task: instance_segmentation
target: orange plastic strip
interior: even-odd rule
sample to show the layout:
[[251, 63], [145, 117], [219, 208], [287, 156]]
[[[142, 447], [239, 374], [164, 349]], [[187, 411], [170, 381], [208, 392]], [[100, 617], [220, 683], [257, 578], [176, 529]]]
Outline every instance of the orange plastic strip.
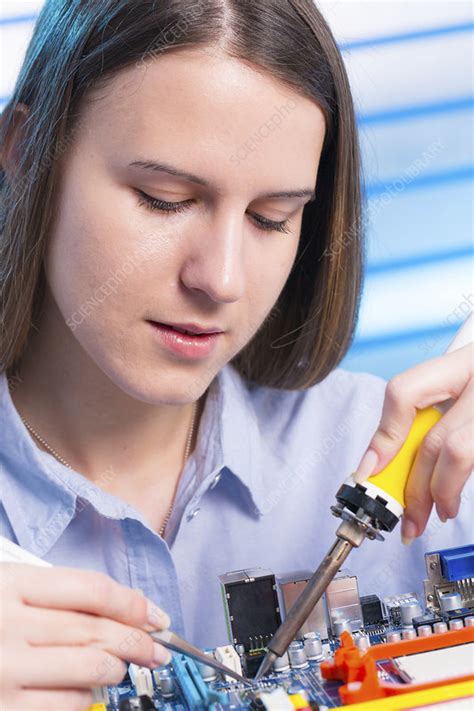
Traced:
[[330, 680], [337, 680], [346, 682], [339, 690], [341, 701], [345, 704], [361, 702], [465, 681], [474, 680], [474, 675], [459, 676], [423, 684], [395, 684], [382, 681], [378, 675], [376, 662], [382, 660], [474, 642], [474, 628], [464, 628], [426, 637], [392, 643], [385, 643], [372, 646], [362, 654], [357, 648], [349, 632], [343, 632], [340, 638], [341, 645], [335, 652], [333, 661], [322, 662], [320, 667], [323, 678]]

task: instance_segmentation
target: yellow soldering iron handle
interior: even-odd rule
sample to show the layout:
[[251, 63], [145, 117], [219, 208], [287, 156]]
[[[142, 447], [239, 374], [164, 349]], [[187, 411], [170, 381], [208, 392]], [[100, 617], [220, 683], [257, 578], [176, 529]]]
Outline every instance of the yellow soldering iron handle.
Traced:
[[[399, 505], [405, 509], [405, 487], [418, 450], [424, 437], [442, 416], [451, 402], [446, 401], [435, 406], [418, 410], [407, 439], [397, 454], [387, 466], [377, 474], [368, 478], [367, 482], [389, 495], [394, 500], [395, 508]], [[445, 352], [450, 353], [474, 341], [474, 314], [471, 313], [464, 322]], [[399, 510], [398, 515], [402, 515]]]
[[405, 489], [409, 474], [422, 441], [431, 428], [439, 421], [443, 413], [434, 407], [429, 407], [418, 410], [406, 440], [397, 454], [382, 471], [369, 478], [370, 483], [388, 494], [405, 509]]

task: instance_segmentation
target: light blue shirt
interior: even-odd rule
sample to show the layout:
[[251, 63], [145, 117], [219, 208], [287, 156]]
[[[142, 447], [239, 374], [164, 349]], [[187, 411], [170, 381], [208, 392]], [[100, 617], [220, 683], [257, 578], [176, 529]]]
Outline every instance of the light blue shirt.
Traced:
[[[0, 376], [0, 533], [50, 563], [104, 571], [125, 585], [139, 588], [170, 615], [174, 631], [203, 648], [229, 643], [218, 576], [226, 572], [257, 567], [269, 569], [278, 575], [303, 570], [313, 571], [333, 542], [338, 522], [329, 512], [339, 485], [355, 469], [379, 421], [386, 382], [374, 376], [336, 369], [322, 382], [303, 391], [285, 391], [262, 387], [249, 389], [231, 364], [227, 364], [211, 383], [199, 427], [196, 447], [184, 468], [164, 541], [148, 524], [136, 509], [105, 491], [37, 447], [14, 407], [5, 375]], [[360, 594], [384, 595], [421, 590], [425, 573], [423, 552], [472, 542], [472, 481], [465, 491], [459, 517], [442, 525], [433, 513], [425, 534], [409, 547], [402, 546], [398, 526], [383, 542], [367, 541], [350, 555], [344, 569], [358, 576]]]

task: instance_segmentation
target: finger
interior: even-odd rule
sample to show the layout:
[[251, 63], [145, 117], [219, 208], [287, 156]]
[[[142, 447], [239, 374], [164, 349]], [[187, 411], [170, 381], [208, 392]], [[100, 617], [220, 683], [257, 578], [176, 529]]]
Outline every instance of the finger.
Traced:
[[[402, 539], [406, 543], [423, 532], [431, 511], [434, 500], [438, 505], [442, 499], [457, 498], [469, 474], [468, 452], [462, 452], [466, 459], [462, 471], [458, 472], [458, 463], [452, 457], [449, 462], [450, 470], [446, 470], [445, 460], [447, 455], [446, 448], [447, 443], [456, 431], [463, 428], [472, 410], [471, 400], [474, 388], [471, 382], [461, 397], [427, 434], [421, 443], [406, 485], [405, 492], [406, 507], [402, 524]], [[439, 511], [441, 520], [446, 520], [444, 513]], [[444, 473], [439, 481], [440, 471]], [[450, 477], [446, 482], [446, 475]], [[453, 447], [447, 446], [450, 451]]]
[[107, 617], [132, 626], [147, 629], [163, 629], [169, 626], [170, 622], [169, 616], [139, 591], [120, 584], [101, 572], [62, 567], [44, 568], [14, 563], [18, 568], [16, 579], [18, 593], [25, 604], [41, 607], [75, 610]]
[[8, 709], [12, 711], [46, 711], [64, 711], [66, 708], [69, 711], [85, 711], [93, 702], [92, 692], [87, 690], [56, 690], [28, 689], [20, 692], [17, 699], [12, 699], [9, 703]]
[[89, 689], [96, 686], [109, 685], [117, 685], [122, 681], [127, 671], [127, 664], [120, 659], [102, 650], [89, 647], [30, 647], [28, 655], [28, 666], [23, 670], [22, 685], [26, 688], [70, 688]]
[[355, 477], [357, 481], [362, 481], [384, 468], [395, 456], [406, 439], [416, 414], [416, 410], [459, 397], [473, 376], [473, 366], [472, 362], [473, 344], [469, 344], [460, 349], [417, 365], [393, 378], [387, 385], [380, 423], [357, 469]]
[[110, 619], [84, 613], [43, 609], [38, 613], [38, 608], [31, 607], [24, 618], [24, 638], [31, 646], [89, 646], [101, 649], [123, 660], [152, 668], [169, 663], [171, 655], [163, 646], [155, 642], [147, 632]]
[[431, 494], [436, 504], [440, 517], [446, 519], [455, 517], [459, 509], [462, 491], [471, 474], [474, 464], [474, 425], [471, 420], [450, 433], [442, 446], [431, 481]]
[[433, 501], [430, 486], [430, 481], [438, 454], [434, 449], [429, 456], [426, 452], [423, 457], [420, 448], [415, 458], [415, 461], [407, 481], [405, 489], [405, 499], [406, 505], [402, 519], [401, 532], [402, 542], [408, 545], [418, 536], [423, 532], [430, 515], [433, 505]]

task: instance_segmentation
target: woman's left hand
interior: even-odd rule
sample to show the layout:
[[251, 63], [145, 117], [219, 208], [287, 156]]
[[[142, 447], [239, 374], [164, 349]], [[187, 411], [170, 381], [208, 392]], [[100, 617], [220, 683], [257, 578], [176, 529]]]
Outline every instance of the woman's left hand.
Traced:
[[361, 481], [383, 469], [396, 454], [405, 441], [417, 410], [452, 398], [453, 403], [450, 408], [426, 435], [419, 449], [407, 483], [405, 492], [406, 506], [402, 521], [402, 539], [404, 543], [409, 543], [424, 531], [434, 503], [441, 521], [456, 517], [460, 504], [462, 490], [468, 480], [474, 465], [474, 344], [470, 343], [462, 348], [420, 364], [401, 373], [388, 382], [380, 423], [360, 463], [355, 476], [357, 480]]

